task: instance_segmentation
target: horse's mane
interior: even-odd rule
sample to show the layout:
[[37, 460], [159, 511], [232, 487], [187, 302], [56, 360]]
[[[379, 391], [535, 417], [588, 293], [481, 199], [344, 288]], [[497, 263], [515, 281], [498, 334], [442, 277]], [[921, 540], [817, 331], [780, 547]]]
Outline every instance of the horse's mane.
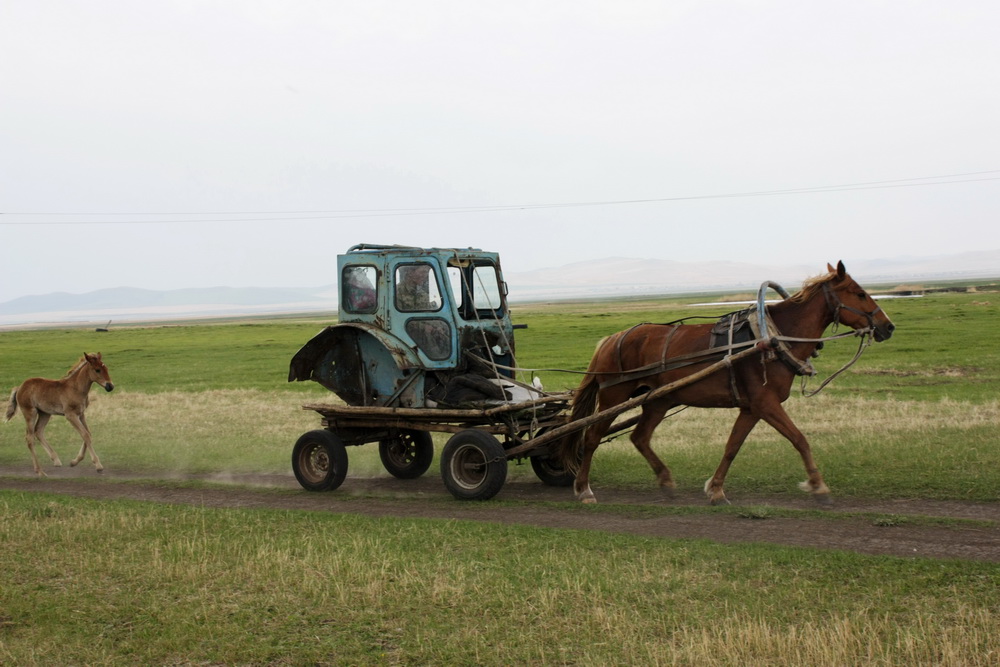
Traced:
[[786, 301], [797, 303], [801, 303], [809, 300], [825, 284], [833, 280], [837, 276], [837, 272], [829, 272], [808, 279], [804, 282], [800, 290], [789, 297]]
[[81, 356], [81, 357], [66, 374], [62, 379], [67, 379], [72, 376], [83, 366], [88, 363], [88, 362], [85, 356]]

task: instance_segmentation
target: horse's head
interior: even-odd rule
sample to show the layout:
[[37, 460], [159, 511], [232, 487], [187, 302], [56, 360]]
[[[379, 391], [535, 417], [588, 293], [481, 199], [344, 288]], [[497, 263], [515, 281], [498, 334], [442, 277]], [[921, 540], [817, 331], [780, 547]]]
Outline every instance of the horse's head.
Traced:
[[103, 362], [101, 358], [101, 352], [94, 355], [85, 352], [84, 356], [87, 363], [87, 370], [91, 382], [101, 385], [108, 393], [114, 389], [114, 385], [111, 380], [108, 368]]
[[875, 340], [880, 342], [892, 336], [895, 326], [882, 309], [872, 298], [868, 292], [863, 288], [846, 272], [842, 261], [837, 264], [836, 269], [828, 264], [828, 268], [833, 276], [824, 285], [824, 292], [829, 303], [834, 312], [834, 320], [856, 330], [868, 328], [872, 330]]

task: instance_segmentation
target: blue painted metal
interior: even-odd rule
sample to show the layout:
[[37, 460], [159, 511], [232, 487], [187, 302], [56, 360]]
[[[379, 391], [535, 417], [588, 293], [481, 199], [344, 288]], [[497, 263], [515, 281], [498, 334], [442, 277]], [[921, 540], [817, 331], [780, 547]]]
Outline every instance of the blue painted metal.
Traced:
[[423, 407], [429, 386], [442, 383], [452, 375], [468, 372], [476, 357], [488, 359], [501, 366], [514, 366], [514, 338], [498, 254], [477, 249], [427, 248], [362, 244], [353, 247], [337, 258], [339, 289], [339, 323], [320, 332], [293, 357], [288, 381], [314, 380], [336, 393], [350, 405]]

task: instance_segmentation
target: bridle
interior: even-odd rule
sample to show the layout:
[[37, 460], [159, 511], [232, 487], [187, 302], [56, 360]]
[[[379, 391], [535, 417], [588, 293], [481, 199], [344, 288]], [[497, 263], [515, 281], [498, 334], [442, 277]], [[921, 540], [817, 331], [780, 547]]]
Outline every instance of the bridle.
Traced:
[[875, 317], [878, 313], [883, 312], [882, 308], [876, 304], [875, 309], [869, 312], [845, 305], [834, 292], [827, 281], [823, 286], [824, 295], [832, 313], [833, 321], [835, 327], [841, 323], [840, 316], [840, 311], [844, 310], [864, 318], [867, 320], [867, 327], [854, 330], [859, 333], [870, 333], [876, 330]]

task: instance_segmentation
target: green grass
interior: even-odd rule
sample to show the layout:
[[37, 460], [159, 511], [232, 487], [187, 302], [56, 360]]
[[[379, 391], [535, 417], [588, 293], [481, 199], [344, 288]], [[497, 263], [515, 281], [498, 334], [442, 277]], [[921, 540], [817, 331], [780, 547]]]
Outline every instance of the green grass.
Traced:
[[826, 664], [989, 664], [1000, 650], [995, 566], [973, 563], [898, 559], [757, 545], [727, 546], [700, 541], [669, 541], [595, 533], [446, 521], [379, 519], [300, 512], [227, 510], [64, 499], [37, 494], [0, 492], [0, 560], [0, 662], [22, 665], [73, 664], [706, 664], [771, 664], [798, 661]]
[[[299, 512], [225, 510], [92, 501], [0, 490], [0, 664], [724, 664], [994, 664], [1000, 652], [996, 564], [877, 557], [763, 545], [726, 545], [450, 521], [378, 519]], [[88, 417], [105, 467], [164, 472], [252, 472], [290, 474], [290, 450], [298, 435], [319, 425], [318, 415], [299, 409], [302, 403], [333, 398], [315, 383], [286, 383], [289, 359], [327, 321], [292, 320], [200, 325], [0, 332], [0, 389], [6, 391], [30, 376], [60, 377], [84, 351], [102, 351], [118, 388], [112, 395], [94, 391]], [[898, 327], [895, 337], [866, 351], [860, 362], [817, 398], [792, 397], [785, 405], [808, 438], [835, 497], [997, 501], [1000, 484], [1000, 352], [996, 297], [982, 294], [936, 294], [883, 304]], [[642, 321], [665, 322], [692, 314], [719, 314], [733, 308], [688, 308], [689, 298], [525, 305], [516, 307], [519, 362], [526, 367], [583, 370], [599, 338]], [[802, 464], [789, 444], [764, 425], [751, 434], [726, 482], [735, 507], [684, 511], [731, 512], [753, 521], [786, 515], [787, 511], [739, 497], [798, 493]], [[717, 464], [734, 415], [732, 410], [687, 410], [658, 429], [653, 446], [672, 467], [682, 492], [697, 492]], [[602, 446], [594, 461], [593, 488], [653, 489], [652, 473], [624, 437]], [[0, 464], [30, 470], [19, 418], [0, 428]], [[351, 475], [384, 475], [375, 446], [350, 449]], [[829, 344], [817, 364], [822, 376], [839, 368], [856, 350], [849, 340]], [[79, 448], [76, 434], [58, 418], [49, 427], [50, 440], [65, 460]], [[547, 371], [539, 373], [549, 390], [576, 385], [579, 376]], [[876, 514], [870, 521], [888, 528], [918, 519]], [[529, 466], [511, 466], [510, 479], [534, 478]], [[599, 512], [634, 511], [598, 505]], [[670, 521], [669, 510], [649, 519]]]
[[[316, 383], [287, 383], [287, 366], [293, 353], [327, 323], [314, 319], [225, 324], [115, 328], [106, 334], [83, 329], [0, 332], [0, 388], [10, 388], [32, 374], [59, 378], [84, 351], [102, 351], [118, 388], [110, 395], [95, 389], [88, 415], [103, 463], [124, 468], [200, 472], [220, 471], [289, 473], [289, 451], [297, 436], [320, 425], [317, 414], [300, 410], [302, 403], [331, 400], [335, 397]], [[892, 340], [872, 346], [861, 360], [817, 398], [803, 399], [795, 392], [785, 407], [812, 442], [818, 462], [835, 495], [996, 501], [1000, 484], [1000, 403], [1000, 333], [993, 325], [998, 316], [987, 295], [947, 293], [884, 303], [899, 328]], [[598, 303], [526, 305], [515, 309], [515, 321], [530, 325], [517, 333], [520, 364], [533, 368], [584, 369], [598, 338], [639, 321], [667, 321], [706, 310], [689, 308], [681, 298]], [[680, 488], [698, 489], [714, 470], [735, 415], [732, 410], [691, 410], [669, 418], [654, 434], [654, 448], [674, 471]], [[795, 450], [763, 424], [752, 433], [729, 475], [730, 492], [793, 493], [803, 474]], [[596, 493], [603, 486], [646, 488], [652, 483], [649, 468], [623, 437], [599, 449], [593, 476]], [[20, 418], [0, 428], [0, 463], [15, 465], [27, 462]], [[853, 354], [856, 345], [850, 340], [831, 343], [817, 363], [821, 373], [833, 372]], [[351, 474], [383, 475], [374, 446], [351, 449]], [[50, 438], [65, 459], [76, 451], [78, 438], [63, 419], [49, 425]], [[548, 388], [575, 385], [580, 376], [548, 371], [539, 373]], [[435, 435], [439, 452], [447, 437]], [[532, 472], [513, 467], [512, 476]]]
[[[0, 387], [12, 387], [29, 376], [61, 377], [84, 352], [102, 351], [119, 387], [146, 393], [216, 389], [256, 389], [270, 391], [283, 387], [308, 393], [317, 387], [312, 383], [287, 383], [288, 365], [295, 352], [330, 321], [315, 318], [297, 320], [253, 321], [247, 323], [114, 328], [105, 334], [84, 328], [0, 332]], [[904, 400], [995, 400], [1000, 374], [1000, 300], [987, 295], [943, 293], [920, 298], [885, 301], [883, 305], [898, 327], [892, 339], [868, 349], [856, 366], [836, 380], [827, 391], [842, 395], [892, 396]], [[552, 304], [526, 304], [514, 307], [513, 319], [529, 328], [517, 331], [518, 362], [522, 367], [585, 371], [598, 339], [642, 321], [665, 322], [695, 315], [719, 315], [735, 308], [728, 306], [691, 308], [687, 298], [614, 302], [563, 302]], [[830, 342], [816, 364], [821, 376], [828, 375], [847, 362], [857, 349], [853, 339]], [[578, 385], [579, 375], [548, 371], [539, 373], [550, 390]]]
[[[887, 396], [908, 400], [936, 400], [943, 397], [973, 401], [996, 400], [1000, 374], [1000, 298], [993, 294], [941, 293], [913, 299], [886, 300], [881, 304], [897, 327], [891, 340], [867, 348], [860, 361], [825, 390], [833, 394]], [[720, 315], [738, 306], [689, 307], [692, 298], [655, 301], [631, 301], [609, 308], [607, 303], [560, 303], [514, 310], [515, 321], [528, 324], [528, 329], [518, 332], [518, 361], [523, 367], [585, 370], [599, 339], [640, 322], [667, 322], [694, 315]], [[828, 343], [815, 364], [820, 375], [812, 386], [847, 363], [857, 351], [857, 342], [850, 338]], [[551, 388], [575, 386], [580, 377], [540, 373]]]
[[287, 383], [289, 363], [293, 354], [329, 322], [318, 320], [298, 321], [256, 321], [248, 323], [141, 327], [116, 327], [105, 333], [97, 333], [91, 328], [0, 332], [0, 348], [4, 362], [0, 370], [0, 387], [11, 388], [30, 376], [61, 378], [84, 352], [101, 352], [116, 385], [124, 390], [148, 393], [171, 391], [197, 392], [212, 389], [287, 389], [307, 393], [318, 388], [314, 383]]

